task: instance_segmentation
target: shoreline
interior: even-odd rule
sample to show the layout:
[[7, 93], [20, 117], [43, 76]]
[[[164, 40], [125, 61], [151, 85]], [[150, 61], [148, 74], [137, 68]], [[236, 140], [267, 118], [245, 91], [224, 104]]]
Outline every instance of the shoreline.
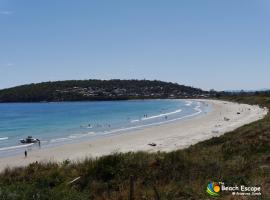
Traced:
[[[47, 139], [41, 139], [42, 145], [37, 147], [37, 144], [32, 143], [28, 144], [18, 144], [2, 147], [0, 149], [0, 159], [2, 158], [20, 155], [22, 151], [26, 150], [29, 151], [35, 151], [39, 149], [45, 149], [52, 148], [68, 144], [77, 143], [88, 140], [92, 140], [96, 138], [104, 137], [108, 135], [112, 135], [124, 133], [126, 134], [132, 131], [139, 130], [154, 126], [159, 126], [165, 124], [187, 119], [192, 118], [198, 115], [202, 115], [205, 112], [209, 112], [209, 110], [205, 104], [202, 108], [200, 103], [193, 99], [188, 100], [182, 99], [166, 99], [169, 101], [185, 101], [190, 107], [193, 102], [198, 105], [192, 109], [196, 112], [182, 116], [178, 116], [171, 118], [169, 118], [163, 121], [153, 121], [149, 123], [143, 124], [137, 124], [133, 122], [142, 122], [151, 119], [157, 118], [161, 119], [161, 116], [167, 117], [178, 112], [180, 113], [183, 111], [180, 109], [176, 110], [166, 113], [161, 112], [162, 114], [151, 115], [150, 117], [144, 118], [144, 117], [129, 121], [128, 126], [123, 126], [111, 128], [107, 130], [96, 131], [92, 129], [87, 132], [80, 133], [75, 133], [68, 135], [63, 136], [59, 136], [55, 138]], [[158, 100], [164, 101], [164, 99], [153, 99], [150, 101], [160, 101]], [[4, 137], [2, 138], [8, 140], [10, 137]], [[130, 101], [143, 101], [141, 100], [127, 100]], [[84, 102], [78, 102], [81, 103], [86, 103]], [[82, 127], [82, 125], [79, 126]]]
[[[244, 125], [263, 118], [267, 114], [268, 110], [259, 107], [245, 104], [239, 104], [225, 101], [211, 100], [196, 100], [203, 103], [211, 104], [211, 112], [186, 119], [136, 130], [128, 131], [113, 135], [109, 135], [77, 143], [67, 144], [61, 146], [37, 150], [29, 152], [26, 159], [23, 154], [9, 157], [0, 158], [0, 172], [7, 167], [14, 167], [25, 166], [33, 162], [61, 162], [67, 159], [74, 161], [78, 161], [92, 156], [92, 158], [110, 154], [115, 152], [146, 151], [150, 152], [163, 151], [167, 152], [179, 149], [182, 149], [201, 141], [209, 139], [215, 136], [219, 136], [225, 133], [233, 130]], [[153, 143], [155, 146], [148, 145]]]

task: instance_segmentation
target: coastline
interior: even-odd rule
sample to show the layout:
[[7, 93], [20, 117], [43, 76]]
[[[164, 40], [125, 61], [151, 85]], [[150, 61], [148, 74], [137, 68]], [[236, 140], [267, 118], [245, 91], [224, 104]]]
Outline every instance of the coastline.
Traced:
[[[28, 157], [25, 159], [23, 154], [9, 157], [0, 158], [0, 168], [1, 172], [6, 166], [10, 167], [24, 166], [33, 162], [46, 162], [50, 161], [55, 162], [60, 162], [64, 160], [69, 159], [74, 161], [81, 160], [87, 157], [97, 157], [110, 154], [114, 152], [143, 151], [153, 152], [158, 151], [166, 151], [166, 152], [185, 148], [200, 141], [208, 139], [215, 136], [219, 136], [234, 129], [262, 118], [267, 114], [267, 110], [255, 106], [215, 100], [196, 100], [208, 104], [210, 104], [212, 108], [211, 112], [183, 120], [145, 128], [121, 133], [114, 135], [110, 135], [93, 139], [94, 140], [84, 141], [79, 143], [67, 144], [60, 146], [46, 149], [42, 149], [29, 152]], [[155, 146], [150, 146], [151, 142], [157, 145]], [[225, 120], [225, 118], [230, 120]]]

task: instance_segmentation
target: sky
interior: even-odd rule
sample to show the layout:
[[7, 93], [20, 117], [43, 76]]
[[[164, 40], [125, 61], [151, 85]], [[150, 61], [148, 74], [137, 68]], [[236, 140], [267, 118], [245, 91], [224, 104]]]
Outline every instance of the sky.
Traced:
[[204, 89], [229, 90], [270, 88], [270, 0], [122, 0], [0, 0], [0, 88], [6, 88], [23, 84], [47, 81], [78, 79], [144, 79], [169, 81]]

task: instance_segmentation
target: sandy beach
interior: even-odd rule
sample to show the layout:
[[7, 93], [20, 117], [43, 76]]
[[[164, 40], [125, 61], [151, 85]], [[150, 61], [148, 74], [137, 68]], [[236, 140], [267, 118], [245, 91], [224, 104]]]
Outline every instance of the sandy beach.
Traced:
[[[110, 154], [116, 152], [141, 151], [147, 151], [151, 152], [160, 151], [166, 151], [166, 152], [185, 148], [200, 141], [208, 139], [212, 137], [221, 135], [244, 125], [263, 118], [268, 113], [267, 109], [261, 108], [258, 106], [254, 106], [214, 100], [199, 100], [199, 101], [212, 107], [212, 111], [208, 113], [204, 113], [198, 116], [192, 118], [156, 126], [148, 127], [143, 129], [120, 133], [119, 134], [106, 136], [84, 141], [79, 143], [68, 144], [52, 148], [36, 150], [28, 152], [28, 156], [26, 159], [23, 154], [4, 158], [0, 158], [0, 171], [7, 167], [24, 166], [35, 161], [42, 162], [55, 161], [60, 162], [66, 159], [75, 160], [80, 160], [89, 157], [96, 157]], [[151, 146], [150, 144], [156, 144]]]

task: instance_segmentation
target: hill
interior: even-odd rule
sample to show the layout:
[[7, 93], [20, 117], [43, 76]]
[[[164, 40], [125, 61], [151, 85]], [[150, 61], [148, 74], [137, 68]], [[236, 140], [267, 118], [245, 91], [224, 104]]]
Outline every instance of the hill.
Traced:
[[45, 82], [41, 83], [24, 85], [6, 89], [0, 90], [0, 102], [40, 102], [47, 101], [45, 102], [74, 101], [104, 100], [122, 100], [131, 99], [164, 98], [187, 98], [206, 97], [208, 96], [208, 92], [195, 88], [168, 82], [143, 80], [120, 80], [73, 80], [50, 82]]

